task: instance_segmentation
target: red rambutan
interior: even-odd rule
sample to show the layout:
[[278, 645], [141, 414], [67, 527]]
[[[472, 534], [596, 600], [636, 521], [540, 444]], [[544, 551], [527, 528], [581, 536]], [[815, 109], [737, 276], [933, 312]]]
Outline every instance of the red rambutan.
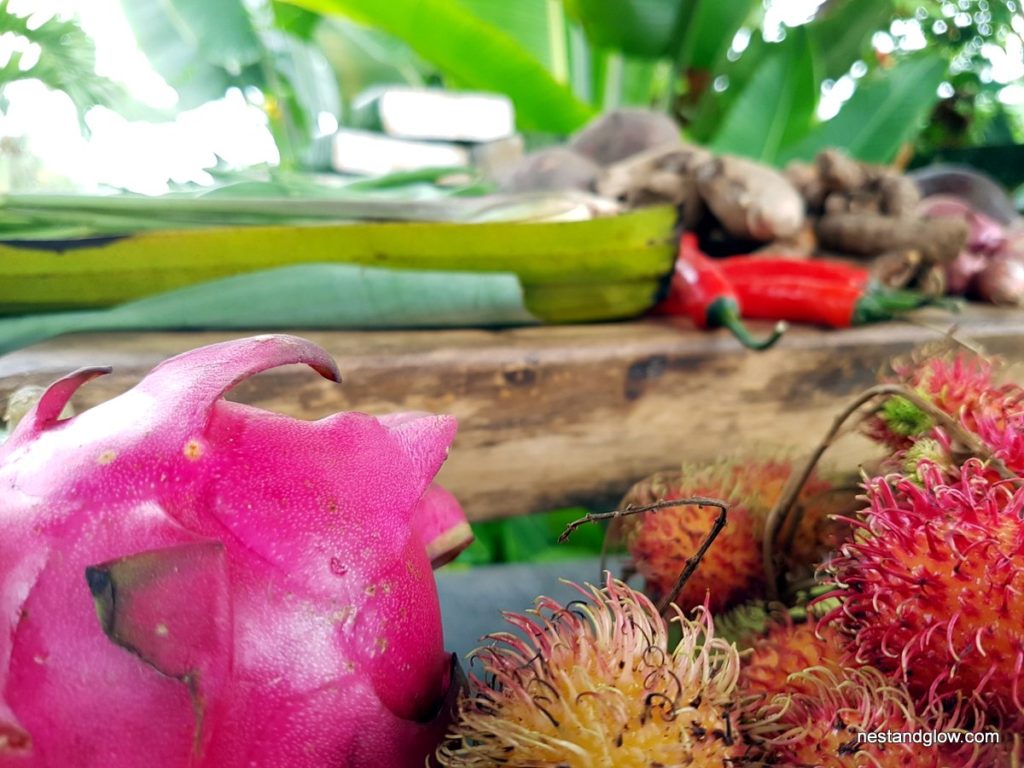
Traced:
[[969, 459], [951, 480], [935, 465], [923, 460], [918, 467], [919, 483], [905, 477], [877, 478], [867, 483], [868, 506], [853, 541], [844, 545], [828, 567], [841, 604], [826, 616], [847, 638], [858, 662], [876, 667], [905, 685], [920, 703], [947, 702], [961, 695], [1010, 724], [1024, 715], [1024, 488], [992, 477], [979, 460]]
[[[915, 356], [892, 364], [893, 376], [887, 380], [912, 390], [961, 423], [965, 429], [978, 435], [984, 443], [1012, 469], [1020, 471], [1024, 468], [1024, 448], [1020, 437], [1024, 424], [1024, 389], [1013, 383], [1001, 383], [997, 380], [998, 362], [965, 351], [950, 355], [941, 355], [925, 359]], [[864, 423], [869, 437], [902, 453], [919, 440], [933, 434], [933, 419], [906, 399], [898, 396], [888, 399], [874, 416]]]

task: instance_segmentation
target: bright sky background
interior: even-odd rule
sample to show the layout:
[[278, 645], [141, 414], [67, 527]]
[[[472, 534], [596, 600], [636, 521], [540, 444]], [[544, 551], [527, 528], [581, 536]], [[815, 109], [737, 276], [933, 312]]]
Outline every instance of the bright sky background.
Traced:
[[[114, 185], [146, 193], [166, 192], [166, 180], [207, 182], [211, 179], [203, 169], [216, 163], [215, 153], [232, 165], [243, 166], [277, 161], [277, 151], [261, 110], [247, 105], [240, 92], [179, 115], [175, 121], [159, 123], [131, 122], [100, 106], [89, 111], [86, 121], [93, 135], [88, 143], [79, 130], [74, 108], [65, 95], [53, 92], [34, 81], [12, 84], [7, 90], [11, 106], [5, 122], [0, 117], [0, 135], [23, 135], [54, 176], [65, 176], [76, 186]], [[164, 108], [174, 106], [177, 94], [155, 73], [137, 46], [118, 0], [12, 0], [11, 9], [22, 14], [27, 8], [44, 13], [77, 14], [84, 29], [96, 42], [98, 72], [124, 84], [132, 96], [145, 104]]]
[[[203, 169], [215, 164], [215, 154], [234, 167], [277, 162], [277, 151], [261, 110], [246, 104], [240, 92], [230, 93], [223, 99], [179, 115], [175, 121], [162, 123], [130, 122], [108, 109], [96, 107], [85, 118], [93, 136], [87, 141], [79, 132], [75, 111], [67, 97], [32, 81], [10, 85], [7, 90], [10, 106], [6, 117], [0, 117], [0, 136], [23, 136], [50, 173], [43, 183], [89, 189], [105, 184], [153, 194], [167, 191], [167, 180], [209, 182], [210, 177]], [[135, 98], [151, 107], [172, 108], [177, 94], [154, 72], [137, 46], [118, 0], [11, 0], [11, 10], [22, 13], [29, 9], [43, 13], [77, 14], [84, 29], [96, 41], [98, 72], [122, 83]], [[996, 82], [1007, 83], [1000, 98], [1012, 103], [1024, 104], [1024, 51], [1020, 42], [1024, 34], [1024, 19], [1017, 18], [1006, 52], [994, 45], [985, 52], [992, 62], [991, 75]], [[781, 39], [785, 25], [801, 24], [811, 19], [822, 0], [772, 0], [768, 5], [764, 26], [767, 39]], [[853, 93], [862, 71], [855, 70], [824, 89], [819, 115], [827, 120]], [[920, 26], [912, 21], [897, 31], [905, 48], [924, 46]], [[894, 38], [881, 32], [873, 42], [880, 51], [892, 50]], [[741, 32], [733, 42], [733, 55], [740, 55], [750, 38]], [[957, 5], [948, 4], [950, 23], [956, 23]]]

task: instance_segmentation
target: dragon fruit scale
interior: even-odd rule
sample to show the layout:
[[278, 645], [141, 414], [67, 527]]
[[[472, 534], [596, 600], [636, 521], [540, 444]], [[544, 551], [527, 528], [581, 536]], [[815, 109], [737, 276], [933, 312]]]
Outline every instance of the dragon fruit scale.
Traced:
[[445, 653], [432, 562], [443, 563], [469, 542], [468, 524], [453, 497], [432, 483], [457, 429], [453, 417], [405, 413], [383, 418], [344, 412], [310, 423], [225, 400], [221, 395], [247, 376], [278, 366], [303, 362], [328, 379], [338, 380], [338, 369], [323, 350], [299, 337], [270, 335], [214, 344], [168, 359], [126, 393], [69, 419], [59, 415], [74, 391], [106, 369], [83, 369], [51, 384], [0, 450], [0, 768], [210, 768], [334, 768], [342, 766], [421, 766], [443, 736], [455, 696], [451, 658]]

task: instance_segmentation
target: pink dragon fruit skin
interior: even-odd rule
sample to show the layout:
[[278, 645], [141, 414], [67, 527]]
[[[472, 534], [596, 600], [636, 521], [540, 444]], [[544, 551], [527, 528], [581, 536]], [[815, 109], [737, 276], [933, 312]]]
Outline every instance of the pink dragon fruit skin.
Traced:
[[412, 414], [380, 418], [345, 412], [311, 423], [224, 400], [221, 395], [247, 376], [280, 365], [303, 362], [331, 380], [339, 375], [327, 353], [299, 337], [273, 335], [228, 342], [194, 350], [162, 363], [132, 390], [67, 420], [58, 416], [72, 392], [104, 369], [84, 369], [53, 384], [0, 450], [0, 768], [136, 768], [420, 766], [444, 733], [455, 687], [443, 641], [438, 600], [430, 566], [465, 544], [465, 519], [454, 498], [432, 483], [457, 428], [452, 417]]

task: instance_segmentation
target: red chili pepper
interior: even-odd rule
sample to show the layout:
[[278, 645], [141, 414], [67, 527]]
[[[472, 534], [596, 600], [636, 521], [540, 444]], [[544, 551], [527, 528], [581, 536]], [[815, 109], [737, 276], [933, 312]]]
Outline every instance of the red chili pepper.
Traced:
[[743, 318], [784, 320], [841, 328], [889, 319], [901, 313], [928, 304], [931, 300], [914, 292], [873, 290], [830, 279], [817, 279], [787, 276], [772, 278], [752, 275], [732, 279], [743, 310]]
[[668, 297], [655, 308], [659, 314], [683, 315], [688, 317], [700, 328], [727, 327], [741, 343], [751, 349], [764, 349], [774, 344], [785, 330], [784, 323], [778, 324], [771, 335], [763, 340], [754, 339], [741, 320], [740, 302], [733, 287], [714, 262], [700, 251], [696, 236], [691, 233], [684, 233], [680, 241], [680, 248], [673, 275]]
[[724, 275], [731, 280], [749, 278], [763, 278], [769, 280], [784, 278], [805, 278], [839, 282], [862, 288], [867, 287], [871, 280], [870, 272], [866, 269], [842, 262], [823, 259], [808, 260], [778, 256], [733, 256], [716, 260]]

